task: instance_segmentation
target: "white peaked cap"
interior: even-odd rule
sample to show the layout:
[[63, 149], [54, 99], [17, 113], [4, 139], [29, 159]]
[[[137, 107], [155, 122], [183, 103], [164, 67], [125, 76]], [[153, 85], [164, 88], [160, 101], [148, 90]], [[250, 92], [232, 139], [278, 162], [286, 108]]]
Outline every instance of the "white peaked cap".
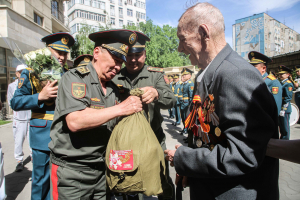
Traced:
[[20, 71], [26, 69], [28, 67], [26, 65], [22, 64], [20, 65], [18, 65], [16, 69], [16, 71]]

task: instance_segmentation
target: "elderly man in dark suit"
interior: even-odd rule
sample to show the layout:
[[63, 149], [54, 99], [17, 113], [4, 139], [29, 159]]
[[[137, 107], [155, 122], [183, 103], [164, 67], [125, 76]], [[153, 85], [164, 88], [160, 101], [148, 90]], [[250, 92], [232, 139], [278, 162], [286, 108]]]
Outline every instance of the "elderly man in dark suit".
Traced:
[[225, 40], [223, 16], [217, 8], [208, 3], [198, 3], [186, 10], [179, 21], [177, 34], [180, 40], [178, 51], [189, 55], [192, 64], [204, 70], [196, 79], [197, 90], [193, 98], [193, 102], [190, 106], [190, 112], [184, 124], [193, 132], [193, 148], [181, 146], [176, 146], [177, 150], [166, 150], [166, 159], [171, 161], [179, 175], [188, 177], [191, 199], [203, 199], [207, 200], [214, 199], [255, 199], [274, 200], [279, 199], [278, 181], [279, 165], [278, 159], [269, 157], [265, 155], [268, 142], [272, 137], [278, 139], [277, 108], [274, 100], [259, 72], [245, 60], [232, 50]]

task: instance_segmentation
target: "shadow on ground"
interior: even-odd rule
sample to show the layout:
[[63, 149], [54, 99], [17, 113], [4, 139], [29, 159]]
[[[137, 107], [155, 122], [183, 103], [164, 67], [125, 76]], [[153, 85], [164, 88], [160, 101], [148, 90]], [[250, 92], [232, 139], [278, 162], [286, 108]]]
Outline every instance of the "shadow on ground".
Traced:
[[182, 125], [176, 126], [173, 125], [173, 124], [175, 121], [175, 119], [168, 119], [168, 116], [166, 115], [162, 115], [163, 119], [164, 117], [164, 122], [166, 126], [166, 129], [163, 130], [167, 132], [171, 135], [171, 137], [174, 139], [178, 141], [178, 143], [183, 144], [181, 145], [187, 146], [187, 143], [184, 143], [183, 139], [183, 135], [180, 134], [180, 131], [181, 133], [183, 127]]
[[27, 164], [31, 161], [31, 157], [29, 156], [24, 160], [23, 165], [24, 163], [24, 170], [20, 172], [14, 172], [5, 176], [6, 189], [7, 199], [5, 200], [15, 200], [24, 188], [25, 186], [29, 181], [32, 175], [32, 171], [28, 170], [26, 167]]

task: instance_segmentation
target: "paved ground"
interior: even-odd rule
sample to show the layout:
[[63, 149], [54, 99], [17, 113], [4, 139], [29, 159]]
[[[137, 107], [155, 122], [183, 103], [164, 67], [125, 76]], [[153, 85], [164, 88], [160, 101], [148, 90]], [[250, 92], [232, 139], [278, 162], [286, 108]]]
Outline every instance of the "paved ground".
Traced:
[[[24, 144], [25, 162], [25, 170], [18, 173], [14, 172], [16, 164], [14, 157], [14, 143], [12, 129], [12, 124], [8, 124], [0, 127], [0, 141], [2, 145], [4, 154], [4, 170], [6, 181], [6, 192], [8, 196], [6, 200], [30, 200], [31, 183], [28, 179], [31, 177], [32, 165], [29, 155], [29, 150], [26, 140]], [[279, 179], [280, 195], [281, 200], [300, 200], [300, 165], [285, 161], [280, 160], [280, 175]], [[178, 127], [171, 125], [172, 120], [166, 119], [167, 111], [161, 112], [164, 114], [165, 120], [163, 124], [163, 128], [165, 131], [167, 139], [167, 147], [170, 149], [174, 149], [175, 144], [181, 144], [186, 145], [183, 143], [182, 136], [176, 132], [182, 129], [182, 125]], [[296, 125], [291, 128], [291, 139], [300, 139], [300, 125]], [[188, 188], [183, 191], [183, 200], [189, 200], [189, 193]], [[174, 178], [175, 176], [175, 170], [171, 166], [171, 177]]]

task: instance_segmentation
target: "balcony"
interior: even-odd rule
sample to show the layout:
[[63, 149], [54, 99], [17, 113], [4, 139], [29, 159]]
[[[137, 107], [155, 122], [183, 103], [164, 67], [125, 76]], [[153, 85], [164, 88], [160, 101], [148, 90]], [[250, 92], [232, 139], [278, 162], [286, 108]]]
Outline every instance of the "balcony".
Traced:
[[68, 32], [69, 30], [68, 25], [69, 27], [69, 18], [65, 16], [62, 12], [60, 12], [56, 6], [52, 5], [51, 11], [52, 17], [52, 26], [53, 32], [60, 32], [58, 31]]

